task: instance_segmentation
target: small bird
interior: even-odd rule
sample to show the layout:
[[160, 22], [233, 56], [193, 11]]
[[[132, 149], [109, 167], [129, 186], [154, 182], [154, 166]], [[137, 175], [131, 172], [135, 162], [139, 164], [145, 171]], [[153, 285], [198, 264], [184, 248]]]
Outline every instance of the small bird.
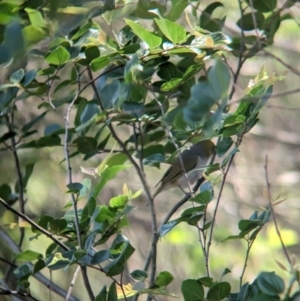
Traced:
[[[215, 148], [215, 146], [213, 142], [209, 140], [205, 140], [197, 143], [189, 148], [185, 149], [180, 155], [182, 159], [180, 161], [179, 155], [173, 163], [165, 173], [160, 181], [156, 185], [160, 185], [152, 197], [154, 198], [161, 192], [170, 188], [178, 186], [182, 190], [190, 185], [194, 184], [198, 178], [202, 177], [203, 171], [201, 168], [205, 167], [207, 163]], [[183, 162], [184, 171], [182, 167], [181, 161]]]

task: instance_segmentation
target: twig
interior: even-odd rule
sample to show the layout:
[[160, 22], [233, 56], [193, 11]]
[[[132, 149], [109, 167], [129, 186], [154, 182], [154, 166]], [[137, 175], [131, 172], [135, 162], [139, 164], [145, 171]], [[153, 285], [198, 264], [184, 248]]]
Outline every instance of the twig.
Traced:
[[69, 299], [70, 297], [75, 284], [75, 282], [78, 276], [80, 270], [80, 266], [77, 266], [76, 270], [75, 271], [69, 287], [68, 290], [67, 294], [65, 298], [65, 301], [69, 301]]
[[[68, 144], [69, 124], [70, 113], [73, 106], [79, 95], [80, 91], [80, 76], [78, 73], [77, 75], [78, 90], [77, 92], [69, 106], [68, 106], [65, 117], [65, 128], [64, 149], [65, 157], [67, 168], [67, 173], [68, 183], [71, 184], [72, 182], [72, 169], [70, 163]], [[77, 208], [77, 200], [72, 192], [71, 197], [74, 213], [74, 222], [76, 230], [77, 237], [79, 249], [82, 250], [82, 243], [80, 230], [78, 213]], [[80, 265], [84, 284], [90, 299], [92, 301], [94, 300], [94, 295], [87, 274], [86, 266]]]
[[[19, 192], [19, 209], [21, 213], [25, 215], [25, 207], [24, 190], [23, 179], [21, 170], [21, 166], [19, 158], [16, 147], [16, 142], [15, 138], [13, 134], [13, 129], [11, 125], [12, 123], [13, 125], [13, 114], [12, 117], [12, 122], [11, 124], [7, 115], [6, 116], [6, 120], [8, 129], [11, 134], [12, 132], [10, 151], [11, 149], [14, 158], [16, 171], [17, 173], [17, 177]], [[24, 228], [20, 227], [20, 233], [19, 246], [21, 247], [24, 238], [24, 234], [25, 234]]]
[[243, 17], [243, 11], [241, 3], [241, 0], [237, 0], [239, 7], [240, 12], [241, 28], [241, 35], [240, 48], [238, 60], [238, 64], [236, 70], [233, 75], [233, 85], [231, 91], [229, 95], [229, 99], [232, 99], [232, 97], [235, 92], [236, 88], [236, 84], [241, 70], [244, 62], [246, 61], [244, 60], [243, 59], [243, 49], [245, 36], [244, 34], [242, 17]]
[[265, 165], [264, 167], [265, 171], [265, 176], [267, 188], [268, 200], [270, 208], [271, 213], [273, 218], [276, 231], [277, 235], [279, 239], [285, 256], [290, 265], [292, 264], [291, 260], [288, 253], [283, 241], [277, 222], [273, 206], [271, 199], [271, 187], [268, 176], [268, 156], [266, 156]]
[[5, 208], [12, 212], [16, 215], [21, 218], [27, 222], [36, 229], [45, 235], [58, 245], [65, 250], [70, 250], [66, 245], [59, 240], [55, 238], [52, 234], [43, 228], [33, 221], [28, 217], [22, 213], [16, 210], [8, 204], [1, 198], [0, 199], [0, 203], [5, 206]]

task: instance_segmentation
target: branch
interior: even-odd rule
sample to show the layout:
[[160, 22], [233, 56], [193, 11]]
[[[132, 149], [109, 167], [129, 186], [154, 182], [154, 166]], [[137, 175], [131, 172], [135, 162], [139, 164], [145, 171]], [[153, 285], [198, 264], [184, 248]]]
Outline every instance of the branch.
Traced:
[[277, 222], [273, 206], [271, 199], [271, 187], [268, 176], [268, 156], [266, 156], [265, 165], [264, 167], [265, 171], [265, 176], [267, 188], [268, 200], [270, 208], [271, 213], [273, 218], [276, 231], [277, 235], [279, 239], [285, 256], [291, 267], [292, 263], [288, 253], [283, 241]]
[[[19, 191], [18, 196], [19, 194], [19, 209], [22, 214], [25, 214], [25, 205], [24, 190], [23, 179], [21, 170], [21, 166], [19, 158], [16, 147], [16, 141], [14, 135], [12, 135], [11, 140], [11, 145], [10, 149], [12, 152], [14, 158], [16, 171], [17, 171], [17, 178]], [[12, 120], [11, 124], [8, 117], [6, 114], [6, 119], [7, 125], [9, 132], [13, 133], [13, 126], [12, 128], [13, 122], [13, 112], [12, 115]], [[24, 237], [24, 229], [20, 227], [20, 235], [19, 246], [21, 247]]]
[[45, 235], [58, 245], [63, 249], [67, 251], [71, 250], [63, 243], [52, 235], [53, 234], [49, 232], [40, 226], [24, 214], [20, 212], [19, 212], [12, 207], [1, 198], [0, 199], [0, 203], [7, 209], [30, 224], [31, 226]]
[[[80, 74], [77, 73], [77, 83], [78, 87], [77, 92], [67, 109], [65, 119], [65, 128], [64, 149], [65, 157], [67, 168], [67, 173], [68, 183], [71, 184], [72, 182], [72, 169], [70, 163], [68, 144], [69, 124], [70, 113], [73, 106], [79, 95], [80, 91]], [[74, 194], [71, 194], [71, 198], [74, 212], [74, 223], [75, 225], [78, 242], [79, 249], [82, 250], [82, 243], [80, 229], [78, 213], [77, 208], [77, 198], [76, 200]], [[80, 265], [84, 284], [90, 299], [92, 301], [94, 300], [94, 295], [88, 278], [87, 273], [86, 266]]]

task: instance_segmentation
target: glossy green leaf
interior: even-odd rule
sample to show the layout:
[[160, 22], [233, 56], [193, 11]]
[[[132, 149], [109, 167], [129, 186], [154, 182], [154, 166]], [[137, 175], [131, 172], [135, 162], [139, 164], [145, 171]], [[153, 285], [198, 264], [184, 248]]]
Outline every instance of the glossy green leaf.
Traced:
[[67, 220], [63, 219], [54, 219], [49, 222], [50, 231], [55, 234], [59, 234], [63, 232], [66, 229], [67, 225]]
[[285, 287], [284, 282], [281, 277], [280, 277], [273, 272], [263, 272], [258, 276], [257, 281], [257, 283], [260, 290], [265, 294], [271, 296], [277, 296], [282, 293], [284, 292]]
[[277, 4], [277, 0], [255, 0], [249, 1], [251, 0], [246, 0], [247, 4], [250, 6], [254, 5], [253, 6], [253, 8], [263, 13], [267, 13], [272, 11], [276, 8]]
[[164, 287], [171, 283], [172, 282], [174, 278], [172, 274], [171, 273], [167, 271], [163, 271], [158, 274], [154, 282], [154, 284], [160, 287]]
[[128, 203], [129, 199], [127, 195], [121, 195], [114, 197], [110, 199], [109, 204], [110, 207], [115, 208], [123, 208]]
[[99, 293], [95, 298], [95, 301], [107, 301], [107, 290], [106, 286], [104, 286]]
[[203, 301], [205, 300], [204, 295], [204, 289], [200, 282], [197, 280], [192, 279], [188, 279], [184, 281], [183, 280], [181, 287], [181, 291], [183, 295], [184, 299], [184, 301]]
[[214, 2], [210, 4], [202, 11], [199, 22], [199, 25], [201, 28], [208, 29], [207, 27], [210, 22], [212, 18], [211, 16], [214, 10], [218, 8], [219, 7], [223, 7], [224, 5], [220, 2]]
[[233, 144], [233, 141], [231, 137], [224, 137], [226, 138], [222, 138], [219, 143], [217, 147], [217, 153], [218, 157], [222, 157], [230, 148]]
[[102, 56], [98, 57], [91, 61], [90, 65], [93, 72], [99, 71], [100, 70], [109, 65], [112, 60], [112, 59], [114, 55], [112, 54], [104, 56]]
[[156, 163], [160, 163], [165, 162], [165, 158], [164, 155], [163, 155], [159, 153], [151, 155], [148, 157], [143, 159], [143, 163], [144, 165], [148, 165], [152, 166], [158, 164]]
[[118, 301], [117, 291], [116, 287], [116, 283], [114, 282], [113, 281], [110, 287], [108, 292], [108, 296], [107, 296], [109, 301]]
[[22, 252], [18, 254], [17, 254], [15, 258], [18, 260], [25, 261], [31, 261], [41, 259], [43, 258], [43, 255], [32, 250], [27, 250]]
[[133, 21], [129, 20], [130, 19], [125, 19], [125, 22], [140, 39], [149, 45], [150, 49], [156, 48], [160, 46], [162, 42], [162, 39], [158, 36], [150, 32], [144, 28]]
[[169, 20], [161, 18], [159, 19], [155, 18], [154, 20], [161, 31], [171, 42], [175, 44], [184, 42], [186, 39], [186, 32], [185, 28], [178, 24]]
[[148, 276], [147, 272], [146, 272], [142, 270], [134, 270], [134, 271], [130, 273], [131, 277], [136, 280], [143, 281], [148, 278]]
[[215, 284], [211, 286], [207, 294], [207, 301], [221, 301], [225, 299], [230, 294], [231, 288], [230, 284], [227, 282], [218, 282], [220, 283], [215, 283]]
[[107, 250], [103, 250], [96, 252], [93, 256], [91, 262], [91, 264], [99, 264], [109, 259], [110, 257], [110, 252]]
[[[250, 31], [252, 30], [259, 29], [263, 26], [264, 22], [265, 19], [263, 14], [262, 13], [257, 11], [258, 12], [248, 13], [244, 14], [237, 22], [237, 25], [242, 29], [246, 31]], [[255, 19], [255, 23], [254, 21]]]
[[43, 18], [42, 13], [41, 15], [40, 11], [27, 7], [24, 9], [27, 13], [30, 21], [33, 26], [38, 28], [41, 27], [47, 28], [48, 25]]
[[69, 60], [70, 56], [69, 52], [64, 48], [64, 47], [60, 46], [58, 47], [52, 51], [51, 51], [49, 55], [47, 55], [46, 60], [49, 64], [56, 65], [62, 65], [66, 63]]
[[10, 76], [10, 81], [13, 83], [19, 83], [23, 80], [25, 73], [24, 69], [20, 69], [16, 71]]

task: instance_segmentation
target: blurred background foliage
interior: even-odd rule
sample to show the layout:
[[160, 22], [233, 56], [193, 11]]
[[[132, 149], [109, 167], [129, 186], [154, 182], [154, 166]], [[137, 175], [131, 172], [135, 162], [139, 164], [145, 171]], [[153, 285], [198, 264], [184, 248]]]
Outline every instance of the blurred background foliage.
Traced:
[[[282, 236], [290, 254], [299, 254], [299, 243], [300, 141], [298, 87], [300, 72], [299, 60], [300, 8], [298, 2], [288, 1], [240, 1], [244, 8], [250, 3], [260, 6], [259, 2], [271, 5], [263, 15], [268, 18], [276, 8], [281, 10], [282, 20], [275, 35], [269, 35], [264, 42], [268, 45], [246, 60], [238, 76], [230, 110], [235, 110], [250, 80], [257, 76], [263, 64], [268, 71], [284, 77], [274, 85], [273, 96], [262, 110], [259, 121], [251, 131], [246, 134], [229, 172], [218, 212], [211, 252], [211, 263], [212, 277], [219, 279], [225, 267], [232, 271], [224, 277], [233, 285], [233, 291], [237, 290], [246, 252], [246, 242], [242, 240], [222, 241], [227, 237], [238, 233], [238, 221], [246, 219], [261, 206], [266, 207], [268, 203], [265, 192], [266, 186], [264, 167], [266, 154], [269, 158], [268, 167], [273, 199], [285, 199], [275, 209]], [[100, 28], [96, 35], [100, 42], [109, 45], [124, 25], [124, 19], [138, 19], [145, 28], [149, 28], [151, 19], [157, 14], [166, 15], [186, 28], [195, 23], [195, 11], [202, 16], [202, 28], [216, 32], [221, 27], [224, 34], [232, 39], [233, 54], [226, 54], [226, 60], [232, 70], [236, 70], [238, 64], [240, 28], [237, 23], [240, 18], [239, 1], [115, 1], [82, 1], [72, 0], [31, 1], [0, 1], [0, 41], [1, 85], [7, 84], [11, 75], [20, 68], [33, 69], [46, 69], [45, 54], [50, 62], [51, 48], [58, 44], [67, 45], [62, 41], [91, 18]], [[67, 181], [63, 144], [59, 143], [53, 147], [33, 148], [19, 148], [18, 153], [22, 168], [35, 164], [26, 189], [26, 214], [34, 220], [46, 214], [59, 219], [65, 213], [64, 208], [70, 197], [65, 194]], [[196, 229], [182, 223], [161, 239], [158, 244], [158, 265], [161, 271], [168, 270], [173, 274], [175, 279], [169, 286], [169, 292], [178, 294], [181, 281], [187, 278], [196, 278], [206, 273]], [[47, 114], [38, 124], [32, 138], [42, 137], [54, 125], [62, 129], [65, 125], [64, 116], [67, 103], [74, 90], [68, 83], [57, 92], [59, 81], [55, 81], [51, 87], [52, 102], [56, 109], [52, 108], [47, 99], [47, 86], [49, 82], [45, 81], [45, 90], [35, 95], [25, 95], [23, 101], [18, 100], [14, 123], [21, 127], [46, 110]], [[286, 262], [273, 223], [268, 223], [258, 236], [251, 251], [244, 279], [251, 282], [260, 271], [266, 270], [285, 275], [275, 261]], [[135, 255], [128, 260], [129, 271], [141, 268], [148, 250], [148, 243], [151, 238], [151, 222], [149, 216], [149, 208], [143, 195], [132, 201], [136, 209], [129, 214], [130, 226], [122, 230], [136, 250]], [[132, 167], [119, 173], [115, 179], [107, 184], [97, 202], [107, 204], [111, 197], [121, 194], [124, 182], [134, 192], [143, 188], [135, 171]], [[0, 185], [8, 184], [13, 189], [16, 182], [15, 160], [5, 141], [1, 141]], [[73, 182], [81, 182], [86, 176], [80, 168], [97, 167], [108, 153], [99, 153], [85, 160], [86, 154], [79, 154], [71, 158]], [[157, 216], [159, 224], [170, 209], [182, 196], [178, 189], [161, 193], [155, 201]], [[51, 241], [44, 236], [31, 240], [34, 234], [26, 228], [22, 250], [30, 249], [43, 253]], [[19, 228], [11, 226], [16, 220], [14, 215], [0, 206], [1, 226], [18, 242]], [[41, 271], [65, 289], [69, 287], [75, 267], [50, 273], [46, 270]], [[156, 183], [166, 168], [167, 164], [161, 164], [160, 169], [152, 166], [144, 166], [152, 193]], [[97, 271], [89, 270], [88, 274], [93, 288], [108, 284], [112, 281]], [[49, 300], [49, 292], [32, 279], [30, 292], [43, 300]], [[81, 277], [78, 276], [73, 292], [80, 300], [87, 300]], [[124, 141], [133, 134], [131, 127], [122, 127], [117, 133]], [[14, 256], [8, 249], [0, 247], [1, 257], [12, 261]], [[0, 261], [0, 279], [8, 275], [7, 263]], [[59, 73], [60, 81], [68, 79], [71, 65]], [[202, 12], [211, 4], [216, 5], [206, 20]], [[83, 92], [83, 97], [91, 99], [94, 91], [90, 87]], [[258, 28], [246, 34], [255, 37], [262, 29]], [[110, 150], [115, 144], [111, 138], [104, 148]], [[89, 78], [84, 73], [81, 84], [89, 83]], [[71, 56], [77, 55], [75, 47], [68, 50]], [[109, 134], [106, 129], [100, 134], [103, 139]], [[70, 144], [70, 154], [76, 150], [76, 145]], [[76, 111], [71, 111], [71, 121], [75, 118]], [[0, 134], [5, 134], [5, 127], [1, 125]], [[85, 201], [79, 201], [78, 206], [83, 207]], [[171, 296], [160, 300], [172, 300]], [[37, 78], [45, 80], [40, 73]], [[61, 300], [53, 295], [52, 300]], [[213, 206], [208, 213], [212, 216]], [[215, 189], [219, 189], [220, 181]], [[98, 66], [93, 71], [98, 72]], [[110, 246], [110, 240], [105, 245]]]

